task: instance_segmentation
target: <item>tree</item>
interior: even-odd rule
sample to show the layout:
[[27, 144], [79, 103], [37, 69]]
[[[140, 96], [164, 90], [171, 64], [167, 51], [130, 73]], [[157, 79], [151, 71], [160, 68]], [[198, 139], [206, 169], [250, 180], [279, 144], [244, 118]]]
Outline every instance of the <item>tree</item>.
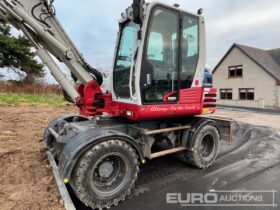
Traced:
[[5, 71], [4, 68], [11, 70], [19, 75], [24, 81], [29, 82], [34, 82], [35, 80], [44, 76], [44, 72], [43, 65], [39, 63], [35, 58], [36, 54], [32, 51], [32, 47], [30, 43], [24, 36], [20, 35], [16, 37], [11, 34], [11, 27], [4, 20], [0, 19], [0, 65], [1, 71]]

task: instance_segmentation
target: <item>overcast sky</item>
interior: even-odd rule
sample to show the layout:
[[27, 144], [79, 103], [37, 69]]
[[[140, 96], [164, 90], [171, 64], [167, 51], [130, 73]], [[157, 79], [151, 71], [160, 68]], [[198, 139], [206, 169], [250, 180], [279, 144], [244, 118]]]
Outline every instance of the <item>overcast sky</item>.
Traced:
[[[195, 12], [200, 8], [204, 8], [204, 15], [206, 19], [207, 55], [207, 62], [210, 66], [214, 67], [222, 56], [233, 43], [239, 43], [265, 49], [276, 48], [280, 47], [280, 0], [185, 0], [163, 0], [161, 1], [170, 4], [179, 3], [182, 8], [188, 11]], [[75, 43], [90, 63], [96, 66], [107, 67], [111, 66], [118, 27], [117, 21], [127, 6], [131, 4], [132, 0], [104, 0], [100, 1], [84, 0], [80, 1], [56, 0], [55, 3], [58, 18]]]
[[[192, 12], [196, 12], [199, 8], [203, 8], [206, 21], [207, 53], [207, 64], [214, 67], [233, 43], [238, 43], [264, 49], [280, 48], [280, 0], [163, 0], [161, 1], [170, 4], [179, 3], [182, 9]], [[105, 69], [110, 69], [112, 62], [118, 26], [117, 22], [121, 14], [133, 0], [101, 0], [103, 1], [91, 0], [74, 1], [64, 0], [55, 0], [55, 5], [58, 17], [63, 26], [89, 63], [96, 67], [101, 67]]]

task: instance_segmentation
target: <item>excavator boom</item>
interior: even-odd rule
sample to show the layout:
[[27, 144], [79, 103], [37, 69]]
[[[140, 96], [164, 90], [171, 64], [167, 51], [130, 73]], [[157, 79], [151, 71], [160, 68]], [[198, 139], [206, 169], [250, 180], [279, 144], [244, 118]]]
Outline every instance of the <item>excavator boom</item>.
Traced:
[[80, 95], [70, 82], [66, 78], [63, 74], [60, 68], [56, 63], [53, 58], [54, 57], [65, 64], [71, 72], [73, 78], [81, 83], [85, 85], [89, 82], [94, 79], [101, 85], [102, 83], [102, 74], [91, 67], [85, 60], [73, 43], [57, 19], [53, 4], [54, 0], [0, 0], [0, 17], [7, 21], [19, 30], [21, 30], [37, 50], [37, 54], [49, 69], [54, 77], [60, 84], [65, 92], [70, 96], [73, 101], [80, 97]]

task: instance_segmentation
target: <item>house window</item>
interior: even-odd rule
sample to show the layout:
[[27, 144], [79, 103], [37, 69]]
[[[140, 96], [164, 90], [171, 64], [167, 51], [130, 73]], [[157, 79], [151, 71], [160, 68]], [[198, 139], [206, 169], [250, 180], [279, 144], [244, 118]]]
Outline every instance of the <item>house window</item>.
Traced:
[[243, 75], [243, 65], [238, 65], [236, 66], [229, 66], [229, 78], [233, 78], [242, 77]]
[[246, 88], [243, 88], [239, 89], [239, 96], [240, 100], [254, 100], [254, 94], [255, 96], [254, 92], [254, 89], [250, 88], [249, 90], [249, 88], [245, 89]]
[[233, 93], [232, 89], [220, 89], [220, 99], [231, 100], [232, 100]]

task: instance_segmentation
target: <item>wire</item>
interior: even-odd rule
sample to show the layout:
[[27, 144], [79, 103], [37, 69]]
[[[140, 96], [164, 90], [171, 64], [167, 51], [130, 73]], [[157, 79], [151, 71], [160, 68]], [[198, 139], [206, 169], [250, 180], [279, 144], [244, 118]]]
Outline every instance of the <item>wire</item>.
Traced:
[[[54, 6], [53, 5], [54, 0], [50, 0], [49, 4], [48, 1], [49, 0], [41, 0], [40, 3], [39, 3], [34, 6], [33, 7], [31, 11], [32, 16], [38, 21], [42, 23], [48, 27], [51, 28], [51, 27], [46, 21], [47, 19], [52, 17], [56, 15], [56, 11]], [[94, 76], [99, 85], [102, 85], [103, 81], [103, 75], [97, 70], [92, 67], [86, 62], [84, 60], [83, 65], [87, 70], [90, 74]], [[36, 9], [43, 4], [46, 8], [48, 12], [42, 12], [37, 18], [35, 15], [35, 9]], [[72, 74], [71, 75], [72, 77], [76, 82], [77, 78]], [[46, 15], [46, 17], [43, 18], [44, 15]]]
[[[51, 0], [49, 4], [48, 4], [47, 0], [41, 0], [41, 2], [37, 4], [32, 8], [31, 13], [34, 18], [38, 21], [44, 24], [45, 25], [49, 28], [51, 28], [49, 24], [46, 21], [48, 18], [53, 17], [56, 13], [55, 7], [53, 5], [54, 0]], [[41, 13], [39, 16], [39, 18], [35, 16], [35, 9], [39, 7], [39, 6], [43, 5], [48, 9], [48, 12]], [[47, 18], [46, 16], [43, 20], [43, 15], [47, 15]]]
[[41, 5], [42, 5], [42, 2], [41, 2], [37, 4], [32, 8], [31, 13], [34, 18], [38, 21], [44, 24], [45, 24], [43, 21], [35, 16], [35, 9]]

